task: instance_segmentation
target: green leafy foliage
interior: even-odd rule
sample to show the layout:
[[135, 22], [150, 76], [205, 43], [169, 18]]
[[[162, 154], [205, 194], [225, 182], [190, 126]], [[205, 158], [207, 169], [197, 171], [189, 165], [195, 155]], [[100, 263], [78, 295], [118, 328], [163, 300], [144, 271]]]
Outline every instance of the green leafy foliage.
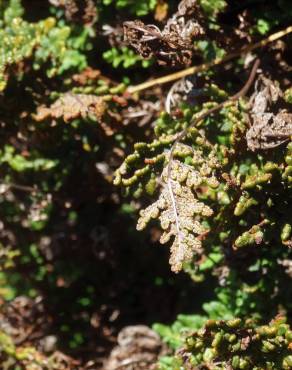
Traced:
[[33, 68], [37, 70], [45, 63], [49, 62], [49, 66], [46, 73], [50, 77], [57, 74], [61, 74], [67, 70], [76, 68], [80, 70], [84, 69], [87, 64], [85, 56], [80, 53], [87, 41], [88, 36], [88, 32], [85, 28], [80, 35], [71, 37], [70, 38], [71, 30], [67, 25], [58, 24], [54, 18], [50, 17], [37, 23], [29, 23], [20, 17], [22, 13], [22, 9], [19, 1], [11, 0], [8, 6], [2, 14], [2, 26], [0, 32], [1, 43], [0, 80], [0, 89], [3, 90], [6, 86], [9, 70], [15, 68], [20, 78], [24, 73], [19, 67], [23, 61], [29, 60], [33, 56]]
[[158, 0], [149, 0], [145, 1], [139, 0], [138, 1], [132, 0], [102, 0], [103, 4], [106, 5], [114, 4], [117, 8], [118, 9], [125, 9], [123, 8], [129, 9], [130, 12], [138, 16], [144, 16], [148, 14], [149, 12], [155, 8], [157, 1]]
[[211, 19], [214, 19], [219, 12], [223, 11], [226, 6], [227, 5], [225, 0], [200, 0], [200, 5], [201, 5], [203, 9]]
[[150, 65], [150, 61], [144, 60], [139, 56], [135, 54], [133, 50], [132, 50], [127, 47], [122, 47], [121, 49], [113, 48], [108, 50], [103, 53], [103, 58], [115, 68], [116, 68], [122, 65], [123, 68], [128, 68], [133, 66], [139, 63], [140, 61], [141, 65], [146, 68]]

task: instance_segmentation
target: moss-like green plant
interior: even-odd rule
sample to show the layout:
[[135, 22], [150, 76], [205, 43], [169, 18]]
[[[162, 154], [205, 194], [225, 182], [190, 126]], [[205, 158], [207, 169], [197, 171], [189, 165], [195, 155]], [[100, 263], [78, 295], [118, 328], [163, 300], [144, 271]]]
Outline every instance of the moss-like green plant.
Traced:
[[[192, 369], [199, 365], [207, 369], [213, 368], [217, 370], [230, 368], [233, 369], [290, 369], [292, 365], [292, 352], [291, 345], [292, 333], [289, 327], [285, 322], [285, 319], [279, 317], [267, 325], [261, 326], [257, 326], [251, 319], [244, 322], [240, 319], [236, 318], [229, 320], [208, 320], [201, 329], [186, 337], [185, 342], [185, 346], [179, 350], [174, 360], [172, 369], [178, 369], [180, 365], [185, 369]], [[168, 368], [162, 364], [160, 368]]]
[[[86, 67], [86, 58], [77, 49], [74, 44], [74, 39], [69, 38], [71, 31], [69, 27], [64, 25], [58, 25], [55, 18], [50, 17], [37, 23], [30, 23], [21, 18], [23, 11], [20, 0], [11, 0], [3, 12], [2, 12], [0, 32], [0, 47], [1, 51], [0, 68], [0, 92], [5, 88], [10, 73], [15, 69], [20, 79], [24, 72], [22, 62], [27, 62], [32, 58], [34, 70], [39, 70], [43, 64], [49, 62], [50, 66], [47, 70], [47, 75], [51, 77], [56, 74], [61, 74], [71, 68], [79, 67], [80, 70]], [[81, 38], [86, 38], [87, 30]]]

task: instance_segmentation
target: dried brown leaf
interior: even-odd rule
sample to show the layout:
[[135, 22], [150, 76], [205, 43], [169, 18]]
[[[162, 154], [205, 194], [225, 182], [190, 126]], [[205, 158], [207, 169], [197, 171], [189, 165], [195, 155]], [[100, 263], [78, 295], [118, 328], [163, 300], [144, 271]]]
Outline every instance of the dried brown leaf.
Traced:
[[162, 32], [156, 25], [145, 25], [142, 21], [138, 20], [129, 22], [124, 22], [124, 33], [125, 41], [129, 44], [144, 58], [148, 58], [155, 57], [159, 64], [172, 66], [187, 65], [191, 64], [193, 49], [193, 40], [201, 37], [205, 33], [198, 20], [201, 16], [196, 0], [184, 0], [179, 4], [178, 11], [169, 19]]
[[39, 107], [37, 113], [34, 117], [36, 121], [42, 121], [50, 117], [56, 119], [63, 118], [65, 122], [67, 122], [76, 118], [81, 117], [86, 118], [89, 114], [94, 115], [100, 122], [105, 112], [106, 104], [102, 97], [98, 97], [93, 95], [77, 94], [67, 93], [61, 97], [49, 107], [45, 107], [43, 106]]
[[251, 97], [252, 107], [250, 116], [251, 122], [251, 126], [246, 135], [248, 148], [253, 151], [263, 149], [269, 149], [277, 147], [287, 141], [292, 135], [292, 113], [287, 111], [287, 109], [283, 107], [282, 91], [277, 85], [270, 80], [262, 76], [257, 80], [255, 94]]

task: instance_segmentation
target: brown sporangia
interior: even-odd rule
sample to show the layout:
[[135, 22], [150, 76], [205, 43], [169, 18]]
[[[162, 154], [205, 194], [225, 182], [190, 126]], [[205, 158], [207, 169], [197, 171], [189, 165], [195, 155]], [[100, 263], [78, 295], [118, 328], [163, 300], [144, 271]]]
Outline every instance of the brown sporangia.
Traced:
[[219, 183], [214, 173], [214, 168], [218, 165], [213, 153], [211, 153], [206, 161], [201, 152], [190, 147], [184, 144], [177, 144], [177, 153], [188, 153], [199, 167], [195, 169], [177, 160], [172, 160], [172, 166], [169, 175], [169, 167], [164, 167], [161, 177], [162, 189], [158, 199], [153, 203], [144, 209], [140, 211], [140, 217], [137, 224], [137, 230], [143, 230], [153, 219], [159, 219], [161, 228], [163, 232], [160, 238], [160, 244], [167, 244], [171, 239], [172, 243], [170, 250], [171, 254], [169, 261], [172, 271], [177, 273], [182, 270], [184, 264], [191, 261], [194, 256], [197, 258], [202, 255], [203, 251], [202, 241], [205, 234], [209, 231], [205, 226], [202, 221], [213, 214], [213, 210], [207, 205], [199, 200], [197, 195], [204, 186], [217, 187]]
[[253, 151], [260, 150], [264, 150], [274, 148], [286, 142], [292, 135], [292, 116], [291, 109], [288, 111], [283, 99], [283, 94], [280, 88], [274, 82], [263, 76], [260, 76], [256, 84], [255, 92], [251, 98], [251, 102], [252, 106], [250, 116], [251, 126], [247, 132], [246, 137], [248, 148]]
[[148, 59], [152, 57], [156, 58], [159, 64], [164, 65], [173, 66], [188, 65], [191, 63], [193, 52], [193, 43], [194, 39], [201, 38], [204, 32], [201, 22], [202, 17], [196, 0], [182, 0], [178, 6], [178, 10], [168, 21], [162, 31], [155, 25], [146, 25], [140, 20], [124, 22], [124, 37], [126, 42], [130, 45], [144, 58]]
[[67, 122], [79, 117], [85, 118], [89, 115], [92, 115], [96, 117], [98, 121], [101, 121], [106, 109], [106, 104], [102, 97], [91, 95], [66, 93], [57, 100], [49, 107], [42, 106], [38, 108], [37, 114], [33, 117], [37, 121], [42, 121], [49, 117], [57, 119], [62, 118]]

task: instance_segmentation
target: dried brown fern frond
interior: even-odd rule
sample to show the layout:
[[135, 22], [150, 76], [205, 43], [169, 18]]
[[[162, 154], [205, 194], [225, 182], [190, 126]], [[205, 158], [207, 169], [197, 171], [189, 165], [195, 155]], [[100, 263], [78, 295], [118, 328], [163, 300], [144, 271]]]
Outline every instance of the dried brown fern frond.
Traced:
[[292, 113], [286, 109], [283, 97], [283, 93], [277, 84], [261, 75], [256, 84], [256, 90], [251, 99], [252, 107], [250, 116], [251, 120], [251, 126], [246, 135], [247, 143], [248, 147], [253, 151], [274, 148], [286, 142], [292, 135]]
[[214, 169], [216, 166], [212, 153], [207, 159], [203, 158], [202, 153], [182, 144], [178, 144], [176, 151], [178, 153], [187, 150], [191, 151], [193, 155], [193, 163], [200, 168], [193, 167], [176, 160], [172, 161], [170, 178], [167, 165], [162, 172], [162, 190], [158, 200], [140, 212], [140, 216], [136, 229], [141, 230], [145, 228], [151, 219], [159, 219], [163, 232], [159, 241], [163, 244], [167, 243], [171, 238], [174, 238], [171, 248], [170, 264], [173, 272], [179, 272], [182, 268], [184, 263], [190, 261], [194, 254], [201, 254], [202, 250], [201, 236], [205, 234], [208, 230], [201, 224], [201, 218], [210, 217], [213, 213], [212, 209], [207, 205], [197, 199], [195, 191], [203, 186], [217, 187], [219, 183], [214, 175]]
[[193, 40], [202, 37], [204, 30], [201, 24], [202, 17], [197, 0], [182, 0], [178, 6], [178, 10], [168, 21], [162, 31], [155, 25], [146, 25], [140, 20], [124, 22], [124, 33], [125, 41], [130, 45], [144, 58], [156, 57], [159, 64], [172, 66], [187, 65], [191, 63], [193, 51]]
[[49, 117], [57, 119], [62, 117], [66, 123], [67, 122], [79, 117], [85, 118], [90, 114], [95, 116], [100, 121], [105, 112], [106, 104], [102, 97], [92, 95], [67, 93], [62, 96], [49, 107], [45, 107], [43, 106], [39, 107], [37, 113], [33, 118], [37, 121], [42, 121]]

